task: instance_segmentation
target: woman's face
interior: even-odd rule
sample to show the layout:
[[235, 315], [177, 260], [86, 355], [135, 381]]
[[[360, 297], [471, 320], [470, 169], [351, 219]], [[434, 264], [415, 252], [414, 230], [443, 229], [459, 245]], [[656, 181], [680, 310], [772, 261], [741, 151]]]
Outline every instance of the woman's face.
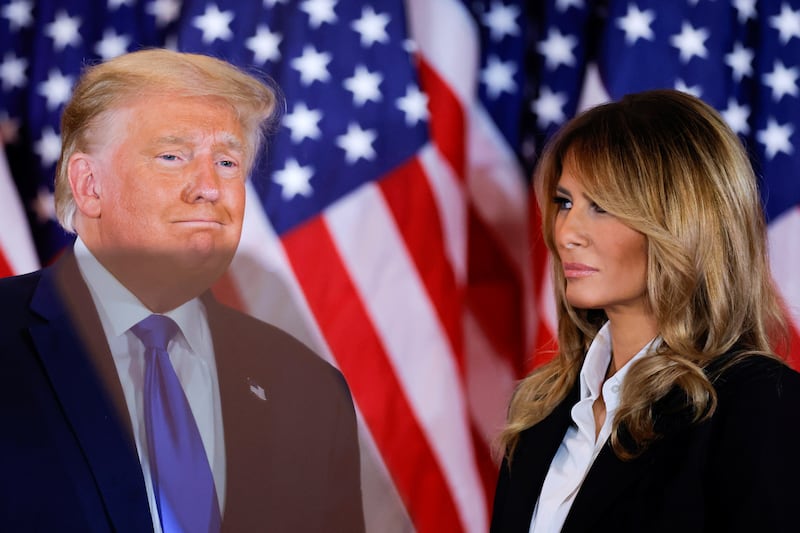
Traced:
[[567, 159], [557, 185], [557, 190], [554, 200], [558, 208], [554, 225], [556, 249], [563, 267], [566, 280], [566, 297], [569, 304], [579, 309], [603, 309], [610, 319], [615, 315], [635, 313], [650, 314], [646, 302], [647, 242], [645, 235], [624, 224], [614, 216], [602, 210], [586, 193]]

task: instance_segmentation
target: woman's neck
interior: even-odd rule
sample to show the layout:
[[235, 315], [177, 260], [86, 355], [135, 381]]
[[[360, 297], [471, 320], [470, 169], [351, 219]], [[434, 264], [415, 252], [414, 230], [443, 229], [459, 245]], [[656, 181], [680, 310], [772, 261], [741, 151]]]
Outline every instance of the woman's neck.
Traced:
[[654, 316], [637, 314], [635, 315], [609, 316], [609, 330], [611, 341], [611, 358], [607, 378], [613, 375], [626, 364], [649, 342], [657, 335], [658, 332]]

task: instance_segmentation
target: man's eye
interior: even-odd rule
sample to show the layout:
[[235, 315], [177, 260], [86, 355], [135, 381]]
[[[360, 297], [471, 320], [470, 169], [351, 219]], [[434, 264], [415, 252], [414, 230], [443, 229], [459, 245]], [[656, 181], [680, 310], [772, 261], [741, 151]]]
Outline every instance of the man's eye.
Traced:
[[234, 168], [237, 164], [233, 161], [229, 160], [224, 160], [219, 162], [220, 165], [224, 167], [230, 168]]
[[178, 156], [174, 154], [163, 154], [159, 156], [159, 157], [164, 160], [169, 161], [176, 161], [178, 158]]

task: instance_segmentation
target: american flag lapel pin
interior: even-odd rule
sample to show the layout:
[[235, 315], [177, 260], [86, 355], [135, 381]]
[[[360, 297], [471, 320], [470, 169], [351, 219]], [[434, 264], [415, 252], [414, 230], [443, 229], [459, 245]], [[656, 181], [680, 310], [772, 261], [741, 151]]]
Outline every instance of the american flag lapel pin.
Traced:
[[247, 383], [249, 387], [250, 392], [254, 395], [259, 399], [263, 401], [267, 400], [266, 394], [264, 388], [257, 383], [251, 378], [247, 378]]

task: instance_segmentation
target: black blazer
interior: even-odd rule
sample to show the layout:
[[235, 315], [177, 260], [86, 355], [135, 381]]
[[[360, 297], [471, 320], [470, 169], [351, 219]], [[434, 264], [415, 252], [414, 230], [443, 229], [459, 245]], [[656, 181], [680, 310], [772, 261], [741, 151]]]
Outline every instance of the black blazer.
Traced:
[[[744, 360], [725, 371], [715, 383], [719, 406], [709, 421], [691, 426], [681, 414], [660, 412], [656, 420], [668, 433], [635, 460], [619, 460], [607, 442], [591, 467], [575, 499], [562, 530], [566, 533], [591, 532], [749, 532], [800, 532], [800, 518], [796, 507], [800, 502], [800, 374], [772, 359], [756, 356]], [[511, 464], [505, 460], [501, 466], [491, 522], [491, 533], [528, 532], [534, 508], [550, 464], [571, 421], [570, 410], [579, 399], [579, 386], [577, 382], [569, 395], [548, 417], [522, 433]]]
[[[140, 533], [153, 530], [143, 477], [132, 437], [130, 420], [119, 380], [97, 313], [71, 250], [52, 267], [28, 275], [0, 280], [0, 509], [0, 531], [119, 532]], [[258, 531], [291, 532], [360, 531], [364, 529], [360, 487], [359, 456], [355, 414], [347, 385], [339, 372], [285, 332], [221, 305], [208, 294], [203, 296], [214, 344], [219, 380], [225, 443], [227, 476], [223, 531]], [[266, 400], [253, 393], [251, 386], [264, 388]]]

